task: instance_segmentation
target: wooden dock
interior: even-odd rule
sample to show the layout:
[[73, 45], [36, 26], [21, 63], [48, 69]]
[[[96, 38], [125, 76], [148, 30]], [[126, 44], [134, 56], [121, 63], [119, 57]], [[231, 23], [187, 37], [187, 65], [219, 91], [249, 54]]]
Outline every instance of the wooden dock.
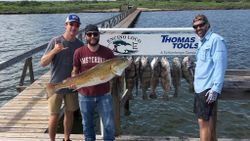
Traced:
[[45, 133], [47, 129], [48, 125], [48, 105], [46, 97], [45, 88], [44, 90], [45, 83], [47, 83], [49, 79], [49, 75], [45, 74], [31, 85], [23, 91], [17, 96], [11, 100], [2, 107], [0, 109], [0, 127], [1, 125], [0, 132], [0, 136], [3, 137], [12, 137], [16, 135], [16, 136], [24, 133], [34, 135], [32, 134], [36, 134]]
[[248, 69], [228, 69], [226, 72], [224, 85], [221, 97], [219, 98], [222, 100], [250, 100], [250, 70]]
[[136, 20], [139, 15], [140, 15], [141, 11], [142, 10], [137, 10], [139, 9], [136, 10], [128, 16], [114, 27], [115, 28], [127, 28], [132, 26]]

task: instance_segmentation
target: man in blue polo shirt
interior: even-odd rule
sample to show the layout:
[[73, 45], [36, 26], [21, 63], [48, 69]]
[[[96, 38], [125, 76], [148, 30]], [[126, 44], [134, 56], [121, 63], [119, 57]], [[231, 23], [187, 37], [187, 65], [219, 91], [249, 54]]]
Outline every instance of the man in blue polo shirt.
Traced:
[[198, 47], [196, 54], [196, 60], [197, 60], [196, 64], [194, 80], [195, 97], [194, 98], [194, 112], [198, 118], [198, 122], [200, 130], [200, 141], [216, 141], [216, 134], [214, 122], [213, 120], [216, 120], [217, 104], [217, 98], [221, 93], [223, 85], [225, 72], [227, 65], [227, 49], [225, 43], [224, 38], [217, 34], [213, 32], [210, 28], [210, 23], [205, 15], [198, 15], [194, 17], [192, 24], [196, 34], [201, 38], [199, 42]]

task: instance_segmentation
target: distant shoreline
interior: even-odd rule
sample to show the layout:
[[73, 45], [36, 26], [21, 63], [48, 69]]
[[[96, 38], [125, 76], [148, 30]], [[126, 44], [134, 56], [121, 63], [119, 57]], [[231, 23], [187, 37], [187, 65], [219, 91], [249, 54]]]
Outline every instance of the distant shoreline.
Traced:
[[141, 2], [131, 1], [129, 4], [121, 0], [117, 0], [116, 2], [89, 2], [84, 1], [70, 2], [49, 2], [27, 1], [5, 2], [0, 2], [0, 14], [44, 14], [67, 13], [87, 13], [89, 12], [94, 13], [115, 12], [119, 12], [126, 9], [129, 5], [136, 6], [144, 12], [165, 11], [172, 11], [195, 10], [219, 10], [250, 9], [250, 1], [248, 0], [236, 1], [238, 2], [231, 2], [224, 0], [219, 0], [208, 2], [182, 1], [178, 0], [174, 1], [139, 1]]
[[246, 10], [250, 9], [250, 8], [246, 9], [238, 9], [240, 8], [234, 9], [228, 9], [224, 8], [214, 9], [210, 9], [212, 8], [208, 9], [204, 8], [205, 9], [155, 9], [141, 8], [137, 8], [139, 9], [143, 12], [151, 12], [166, 11], [181, 11], [196, 10]]
[[1, 13], [0, 11], [0, 15], [7, 15], [22, 14], [58, 14], [73, 13], [105, 13], [116, 12], [120, 12], [120, 10], [118, 9], [109, 9], [107, 10], [85, 10], [78, 12], [66, 12], [52, 13], [49, 12], [45, 13], [47, 12], [43, 12], [37, 13], [38, 12], [34, 13], [25, 13], [21, 12], [15, 13], [12, 12], [11, 14], [11, 12], [7, 13]]

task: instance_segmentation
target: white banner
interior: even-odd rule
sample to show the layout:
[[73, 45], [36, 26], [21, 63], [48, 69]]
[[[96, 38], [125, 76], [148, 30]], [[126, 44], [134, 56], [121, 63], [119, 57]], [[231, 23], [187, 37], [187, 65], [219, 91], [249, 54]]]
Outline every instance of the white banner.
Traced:
[[114, 53], [116, 55], [170, 55], [194, 55], [197, 47], [198, 47], [198, 40], [197, 36], [193, 33], [172, 33], [162, 34], [158, 33], [154, 34], [110, 34], [106, 33], [101, 35], [100, 40], [100, 44], [110, 48]]

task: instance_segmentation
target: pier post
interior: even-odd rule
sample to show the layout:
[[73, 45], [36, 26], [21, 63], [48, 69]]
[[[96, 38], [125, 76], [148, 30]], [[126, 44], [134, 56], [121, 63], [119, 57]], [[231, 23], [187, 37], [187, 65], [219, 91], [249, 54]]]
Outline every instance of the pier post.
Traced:
[[30, 57], [26, 59], [25, 62], [22, 73], [21, 78], [19, 83], [19, 87], [18, 85], [17, 88], [18, 92], [20, 92], [27, 87], [23, 86], [24, 85], [24, 81], [26, 76], [27, 70], [28, 67], [29, 69], [30, 83], [31, 84], [35, 81], [34, 78], [33, 68], [32, 63], [32, 57]]
[[211, 140], [213, 141], [217, 141], [216, 131], [217, 117], [217, 113], [218, 109], [217, 111], [218, 107], [218, 102], [217, 102], [215, 107], [214, 108], [214, 112], [212, 116], [212, 121], [213, 123], [211, 131]]
[[119, 136], [120, 134], [120, 103], [119, 88], [119, 78], [116, 77], [112, 80], [111, 85], [111, 91], [113, 103], [114, 120], [115, 128], [115, 136]]

